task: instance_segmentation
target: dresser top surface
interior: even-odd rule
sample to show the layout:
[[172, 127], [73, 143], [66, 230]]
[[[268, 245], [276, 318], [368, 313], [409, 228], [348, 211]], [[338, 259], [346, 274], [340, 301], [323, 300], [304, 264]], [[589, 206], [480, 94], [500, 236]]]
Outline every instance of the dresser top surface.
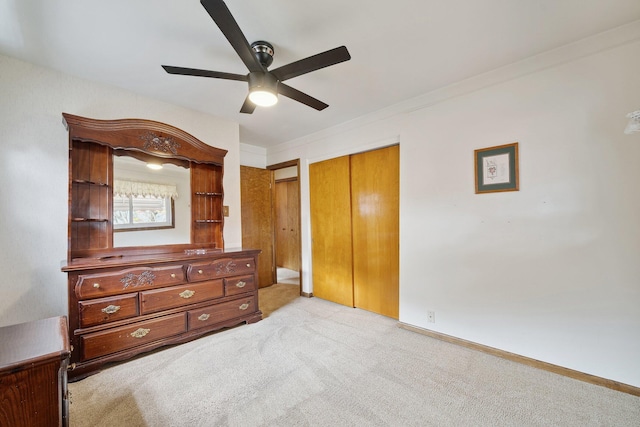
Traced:
[[30, 322], [7, 326], [0, 328], [0, 374], [10, 372], [14, 369], [28, 365], [35, 365], [54, 358], [66, 358], [70, 351], [67, 329], [67, 319], [63, 316], [59, 316]]
[[192, 262], [229, 257], [248, 256], [254, 256], [261, 252], [259, 249], [251, 249], [235, 248], [222, 251], [213, 251], [202, 254], [189, 254], [182, 252], [170, 252], [164, 253], [123, 256], [116, 255], [99, 258], [81, 258], [75, 259], [69, 262], [63, 261], [61, 271], [68, 272], [95, 269], [114, 267], [125, 267], [158, 264], [170, 262]]

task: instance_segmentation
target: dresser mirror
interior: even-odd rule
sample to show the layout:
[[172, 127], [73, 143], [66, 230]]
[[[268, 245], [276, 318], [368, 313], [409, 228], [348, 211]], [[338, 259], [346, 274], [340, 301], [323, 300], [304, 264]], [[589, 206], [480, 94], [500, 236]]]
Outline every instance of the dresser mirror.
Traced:
[[[151, 157], [144, 161], [136, 158], [125, 150], [114, 150], [113, 161], [113, 173], [114, 187], [113, 194], [114, 216], [113, 244], [114, 248], [124, 247], [178, 244], [190, 244], [191, 211], [190, 206], [190, 170], [188, 162], [178, 165], [163, 161], [161, 157]], [[166, 219], [169, 225], [155, 227], [149, 223], [146, 228], [138, 223], [153, 219], [159, 222]], [[164, 208], [166, 204], [167, 209], [163, 211], [159, 219], [155, 214], [155, 206]], [[141, 201], [140, 205], [148, 200], [148, 206], [138, 206], [136, 202]]]

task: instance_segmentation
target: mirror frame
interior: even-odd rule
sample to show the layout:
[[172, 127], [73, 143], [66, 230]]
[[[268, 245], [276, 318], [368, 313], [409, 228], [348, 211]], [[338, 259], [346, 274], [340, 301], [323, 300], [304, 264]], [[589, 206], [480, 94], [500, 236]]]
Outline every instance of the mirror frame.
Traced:
[[[109, 220], [107, 244], [102, 247], [86, 249], [74, 248], [71, 237], [73, 221], [72, 214], [73, 201], [72, 194], [74, 166], [72, 152], [74, 142], [89, 143], [109, 147], [109, 158], [126, 153], [141, 160], [151, 157], [160, 159], [166, 163], [172, 163], [183, 166], [188, 164], [192, 182], [194, 178], [194, 164], [211, 165], [219, 167], [219, 179], [222, 180], [226, 150], [210, 146], [186, 132], [173, 126], [152, 120], [138, 119], [101, 120], [82, 117], [62, 112], [63, 122], [69, 134], [69, 219], [68, 260], [87, 257], [103, 259], [111, 257], [181, 252], [192, 249], [212, 249], [223, 250], [224, 246], [222, 236], [223, 222], [220, 231], [220, 236], [211, 236], [210, 242], [194, 242], [194, 230], [197, 226], [192, 213], [191, 228], [191, 243], [187, 244], [125, 247], [121, 248], [113, 248], [113, 231]], [[113, 189], [113, 162], [109, 160], [104, 165], [94, 167], [106, 168], [105, 174], [109, 181], [103, 184]], [[112, 207], [109, 201], [109, 212], [112, 216]], [[220, 192], [220, 205], [224, 195]], [[192, 199], [194, 190], [192, 187]]]

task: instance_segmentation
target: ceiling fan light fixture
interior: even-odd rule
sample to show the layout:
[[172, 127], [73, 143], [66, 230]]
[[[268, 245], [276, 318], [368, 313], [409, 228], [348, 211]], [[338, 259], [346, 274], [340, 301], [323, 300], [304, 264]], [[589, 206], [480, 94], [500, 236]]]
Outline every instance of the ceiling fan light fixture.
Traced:
[[275, 105], [278, 101], [277, 92], [277, 87], [278, 81], [274, 76], [267, 72], [264, 73], [260, 72], [251, 72], [248, 79], [249, 85], [249, 100], [256, 105], [266, 107]]
[[256, 41], [250, 45], [235, 19], [226, 5], [224, 0], [201, 0], [202, 5], [222, 32], [249, 71], [248, 75], [207, 70], [163, 65], [164, 70], [170, 74], [204, 77], [249, 82], [248, 94], [243, 103], [239, 113], [252, 114], [257, 106], [270, 106], [277, 103], [279, 94], [320, 111], [328, 107], [329, 105], [307, 94], [289, 86], [283, 82], [295, 77], [328, 67], [352, 59], [345, 45], [334, 48], [279, 67], [269, 72], [268, 67], [273, 63], [274, 48], [272, 44], [263, 40]]
[[276, 104], [278, 100], [277, 95], [269, 91], [265, 90], [255, 90], [249, 93], [249, 99], [255, 104], [259, 106], [266, 107], [272, 106]]

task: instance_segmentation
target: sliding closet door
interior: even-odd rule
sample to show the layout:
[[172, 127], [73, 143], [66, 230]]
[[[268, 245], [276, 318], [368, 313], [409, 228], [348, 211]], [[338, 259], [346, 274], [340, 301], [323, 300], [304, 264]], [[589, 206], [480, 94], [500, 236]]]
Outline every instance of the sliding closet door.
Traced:
[[351, 191], [354, 305], [359, 308], [398, 319], [399, 305], [399, 145], [358, 154], [351, 157]]
[[351, 219], [350, 204], [350, 156], [345, 156], [325, 161], [311, 164], [309, 170], [310, 203], [312, 242], [312, 262], [313, 294], [317, 297], [345, 305], [353, 307]]

